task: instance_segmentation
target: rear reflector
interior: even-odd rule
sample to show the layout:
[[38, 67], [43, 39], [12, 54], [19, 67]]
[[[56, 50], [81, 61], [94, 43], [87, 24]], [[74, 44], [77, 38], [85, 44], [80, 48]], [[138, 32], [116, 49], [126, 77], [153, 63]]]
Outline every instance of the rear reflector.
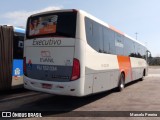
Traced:
[[80, 63], [78, 59], [74, 58], [73, 62], [72, 73], [71, 80], [76, 80], [80, 78]]
[[25, 77], [26, 75], [26, 57], [24, 57], [23, 60], [23, 70]]
[[42, 88], [49, 89], [51, 89], [52, 88], [52, 84], [48, 84], [42, 83]]

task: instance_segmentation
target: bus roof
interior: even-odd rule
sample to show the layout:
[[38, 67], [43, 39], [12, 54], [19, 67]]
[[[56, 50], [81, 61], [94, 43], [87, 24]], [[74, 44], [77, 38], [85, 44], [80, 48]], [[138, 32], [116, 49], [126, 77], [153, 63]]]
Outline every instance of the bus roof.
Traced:
[[140, 45], [147, 47], [142, 43], [140, 42], [126, 34], [112, 26], [103, 21], [88, 13], [82, 10], [74, 9], [61, 9], [59, 10], [55, 10], [43, 12], [34, 14], [29, 17], [31, 17], [43, 14], [47, 14], [55, 12], [63, 12], [76, 11], [83, 15], [92, 19], [100, 24], [105, 26], [110, 29], [126, 37], [137, 43], [142, 44]]
[[25, 33], [25, 29], [18, 27], [12, 27], [14, 28], [14, 32]]

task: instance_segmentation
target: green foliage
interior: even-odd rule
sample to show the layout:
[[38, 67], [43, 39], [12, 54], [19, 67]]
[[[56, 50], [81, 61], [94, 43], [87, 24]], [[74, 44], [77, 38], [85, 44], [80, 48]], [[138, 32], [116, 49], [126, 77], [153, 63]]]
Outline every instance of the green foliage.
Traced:
[[149, 57], [148, 60], [149, 65], [151, 65], [155, 66], [160, 65], [160, 57]]

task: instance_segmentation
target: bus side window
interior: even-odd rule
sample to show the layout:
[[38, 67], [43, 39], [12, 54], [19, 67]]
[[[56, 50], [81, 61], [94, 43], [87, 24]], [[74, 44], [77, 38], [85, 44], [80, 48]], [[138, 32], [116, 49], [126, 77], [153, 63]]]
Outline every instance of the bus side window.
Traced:
[[86, 34], [86, 38], [89, 45], [93, 48], [95, 47], [95, 42], [93, 38], [93, 23], [89, 18], [85, 18], [85, 24]]
[[103, 34], [104, 48], [104, 53], [105, 53], [109, 54], [110, 52], [110, 42], [111, 36], [110, 38], [110, 33], [109, 29], [104, 27], [103, 30]]
[[93, 38], [96, 44], [95, 49], [97, 51], [101, 53], [103, 52], [103, 39], [102, 26], [99, 24], [95, 22], [94, 21], [93, 28]]
[[93, 21], [86, 17], [85, 20], [85, 24], [86, 34], [86, 38], [89, 45], [95, 50], [99, 52], [99, 38], [98, 40], [99, 36], [98, 38], [99, 34], [100, 33], [96, 33], [99, 32], [97, 30], [99, 26], [96, 24], [97, 23]]
[[13, 56], [14, 59], [23, 59], [23, 46], [24, 42], [23, 44], [24, 40], [24, 36], [22, 36], [14, 35], [14, 43]]
[[23, 49], [24, 45], [24, 42], [22, 41], [18, 41], [18, 47]]
[[118, 33], [115, 33], [115, 43], [116, 51], [117, 55], [124, 55], [124, 47], [123, 36]]
[[110, 48], [110, 53], [112, 54], [116, 54], [116, 50], [115, 41], [115, 32], [111, 30], [109, 30], [109, 34], [110, 34], [109, 38]]

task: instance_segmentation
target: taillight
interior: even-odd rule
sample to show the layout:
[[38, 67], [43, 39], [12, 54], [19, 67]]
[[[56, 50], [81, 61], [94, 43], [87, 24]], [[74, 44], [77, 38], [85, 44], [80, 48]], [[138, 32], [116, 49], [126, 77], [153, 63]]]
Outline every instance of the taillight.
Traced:
[[78, 59], [74, 58], [73, 62], [72, 73], [71, 80], [76, 80], [80, 78], [80, 63]]
[[26, 57], [24, 57], [23, 60], [23, 72], [25, 76], [26, 74]]

